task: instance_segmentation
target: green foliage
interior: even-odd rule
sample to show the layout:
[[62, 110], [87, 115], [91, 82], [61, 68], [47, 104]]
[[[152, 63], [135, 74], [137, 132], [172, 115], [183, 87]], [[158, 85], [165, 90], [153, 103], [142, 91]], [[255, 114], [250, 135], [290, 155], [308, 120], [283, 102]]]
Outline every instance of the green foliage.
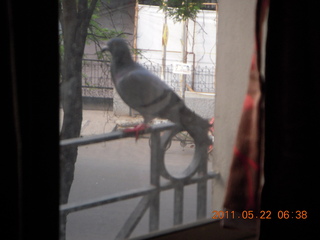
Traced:
[[104, 28], [101, 26], [102, 25], [95, 20], [100, 17], [94, 13], [93, 16], [92, 16], [88, 30], [87, 41], [87, 43], [99, 41], [106, 41], [114, 37], [122, 34], [122, 33], [115, 30]]
[[[87, 31], [86, 42], [86, 44], [89, 44], [94, 43], [95, 45], [96, 52], [98, 59], [104, 59], [106, 58], [105, 54], [101, 53], [101, 49], [104, 47], [105, 43], [106, 42], [110, 39], [115, 37], [119, 37], [123, 35], [123, 32], [114, 30], [113, 29], [103, 28], [101, 24], [98, 21], [99, 17], [99, 11], [100, 13], [102, 7], [103, 1], [99, 0], [98, 1], [95, 6], [94, 12], [91, 16], [89, 24]], [[60, 21], [59, 42], [59, 46], [61, 63], [64, 55], [64, 44], [63, 46], [64, 38], [62, 28], [63, 27], [61, 22]], [[110, 2], [110, 0], [108, 0], [104, 2], [105, 5], [105, 2]], [[60, 14], [64, 12], [62, 10]], [[102, 47], [101, 43], [103, 43]], [[91, 2], [90, 0], [89, 3]]]
[[94, 43], [96, 48], [96, 52], [98, 59], [105, 59], [105, 54], [102, 53], [101, 50], [103, 46], [101, 46], [101, 42], [105, 42], [112, 38], [120, 36], [124, 33], [111, 29], [101, 27], [103, 26], [95, 20], [99, 17], [98, 16], [94, 14], [91, 19], [88, 31], [86, 42], [87, 44]]
[[185, 20], [190, 19], [195, 20], [196, 17], [202, 5], [203, 0], [183, 0], [185, 1], [179, 0], [166, 0], [168, 1], [162, 0], [155, 0], [159, 5], [160, 9], [161, 9], [168, 13], [169, 18], [170, 17], [176, 22], [187, 21]]

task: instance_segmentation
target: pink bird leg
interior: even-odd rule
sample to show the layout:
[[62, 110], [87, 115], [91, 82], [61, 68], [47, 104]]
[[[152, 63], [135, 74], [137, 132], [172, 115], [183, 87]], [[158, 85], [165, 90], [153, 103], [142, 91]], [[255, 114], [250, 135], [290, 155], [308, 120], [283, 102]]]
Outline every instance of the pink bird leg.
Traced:
[[[214, 123], [214, 117], [212, 117], [209, 121], [210, 126], [209, 129], [209, 135], [211, 139], [212, 139], [212, 138], [214, 135], [214, 125], [213, 127]], [[213, 149], [213, 144], [211, 144], [208, 148], [208, 153], [210, 153]]]

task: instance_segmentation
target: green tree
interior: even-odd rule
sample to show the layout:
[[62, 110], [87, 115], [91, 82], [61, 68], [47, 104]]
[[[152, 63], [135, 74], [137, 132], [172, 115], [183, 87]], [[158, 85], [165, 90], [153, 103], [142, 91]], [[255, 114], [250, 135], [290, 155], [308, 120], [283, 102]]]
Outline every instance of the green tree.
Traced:
[[174, 21], [178, 22], [185, 21], [189, 19], [195, 20], [197, 15], [197, 14], [202, 6], [203, 0], [155, 0], [159, 5], [160, 9], [161, 9], [168, 13], [168, 16], [171, 17]]

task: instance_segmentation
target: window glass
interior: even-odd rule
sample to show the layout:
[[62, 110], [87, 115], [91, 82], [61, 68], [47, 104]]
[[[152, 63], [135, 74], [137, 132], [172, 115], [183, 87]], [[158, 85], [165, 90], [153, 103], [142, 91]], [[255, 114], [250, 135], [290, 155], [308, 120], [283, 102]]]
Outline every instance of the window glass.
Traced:
[[[60, 239], [116, 239], [133, 238], [183, 225], [212, 220], [212, 181], [217, 175], [212, 169], [212, 151], [214, 140], [213, 124], [214, 118], [217, 15], [218, 7], [216, 1], [192, 1], [187, 7], [180, 1], [142, 1], [136, 2], [131, 0], [113, 1], [80, 1], [74, 4], [67, 0], [61, 0], [59, 21], [60, 37], [60, 127], [61, 135], [60, 165], [61, 184], [60, 196], [61, 228]], [[151, 97], [146, 92], [156, 95], [158, 91], [152, 92], [147, 81], [134, 75], [144, 83], [138, 82], [121, 91], [129, 91], [142, 90], [136, 98], [125, 99], [126, 95], [120, 92], [112, 78], [116, 78], [117, 74], [111, 65], [115, 58], [107, 42], [115, 38], [124, 38], [133, 60], [143, 66], [143, 74], [152, 73], [152, 79], [166, 83], [155, 88], [179, 96], [179, 100], [168, 100], [167, 105], [171, 107], [178, 101], [180, 110], [182, 105], [191, 110], [189, 114], [197, 120], [187, 121], [189, 115], [183, 115], [185, 110], [176, 111], [167, 118], [166, 108], [157, 111], [139, 134], [131, 129], [145, 121], [147, 114], [141, 108], [154, 112], [164, 100], [169, 99], [167, 95], [145, 102], [136, 108], [134, 104], [140, 96]], [[193, 130], [204, 124], [199, 119], [203, 119], [207, 124], [204, 132]], [[185, 130], [184, 124], [189, 124], [191, 133]], [[207, 138], [211, 143], [199, 141]], [[118, 67], [127, 67], [122, 62]], [[156, 106], [147, 108], [151, 104]]]

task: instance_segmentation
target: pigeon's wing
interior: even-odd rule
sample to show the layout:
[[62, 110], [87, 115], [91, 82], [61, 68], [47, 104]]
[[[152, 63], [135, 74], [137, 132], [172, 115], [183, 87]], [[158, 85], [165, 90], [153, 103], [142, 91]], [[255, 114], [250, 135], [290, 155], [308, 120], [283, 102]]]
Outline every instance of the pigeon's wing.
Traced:
[[117, 79], [116, 83], [116, 87], [119, 94], [124, 101], [132, 108], [136, 110], [145, 117], [147, 121], [155, 117], [161, 116], [163, 112], [166, 112], [172, 105], [173, 98], [176, 102], [180, 100], [174, 91], [159, 78], [144, 68], [139, 66], [132, 69], [125, 74], [121, 77]]

